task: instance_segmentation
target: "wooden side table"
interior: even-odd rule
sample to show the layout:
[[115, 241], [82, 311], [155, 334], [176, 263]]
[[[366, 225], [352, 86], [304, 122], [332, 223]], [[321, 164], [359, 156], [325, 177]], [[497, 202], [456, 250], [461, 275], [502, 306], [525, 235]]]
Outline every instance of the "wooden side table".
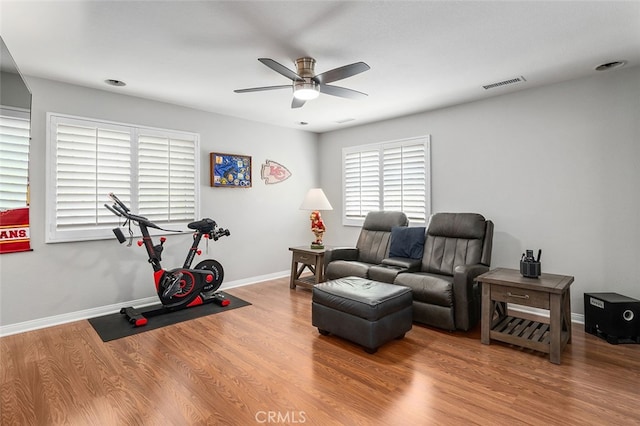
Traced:
[[[518, 270], [498, 268], [476, 277], [476, 281], [482, 284], [481, 342], [488, 345], [491, 339], [543, 352], [549, 354], [550, 362], [560, 364], [562, 351], [571, 340], [571, 322], [570, 285], [575, 280], [573, 276], [543, 274], [537, 278], [523, 278]], [[548, 310], [549, 318], [528, 319], [514, 311], [507, 311], [508, 303]]]
[[[312, 288], [314, 285], [324, 281], [324, 254], [331, 248], [327, 246], [323, 249], [312, 249], [308, 246], [301, 246], [299, 247], [290, 247], [289, 250], [292, 251], [292, 257], [290, 281], [290, 288], [295, 289], [297, 285], [306, 288]], [[301, 277], [301, 274], [307, 269], [312, 272], [313, 276]]]

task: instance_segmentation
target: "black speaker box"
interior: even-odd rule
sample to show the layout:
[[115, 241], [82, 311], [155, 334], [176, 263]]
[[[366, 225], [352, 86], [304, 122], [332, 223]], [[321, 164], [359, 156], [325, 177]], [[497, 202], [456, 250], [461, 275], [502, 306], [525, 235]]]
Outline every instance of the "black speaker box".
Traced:
[[585, 324], [585, 332], [604, 338], [611, 344], [626, 343], [640, 343], [640, 301], [632, 298], [615, 293], [584, 293], [584, 300]]

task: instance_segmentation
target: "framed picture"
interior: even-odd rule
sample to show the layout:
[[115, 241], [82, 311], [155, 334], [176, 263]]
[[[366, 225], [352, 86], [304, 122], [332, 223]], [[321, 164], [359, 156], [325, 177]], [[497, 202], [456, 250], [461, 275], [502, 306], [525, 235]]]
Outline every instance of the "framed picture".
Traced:
[[211, 152], [210, 155], [210, 186], [216, 187], [250, 188], [252, 185], [252, 163], [251, 156], [235, 154], [228, 154]]

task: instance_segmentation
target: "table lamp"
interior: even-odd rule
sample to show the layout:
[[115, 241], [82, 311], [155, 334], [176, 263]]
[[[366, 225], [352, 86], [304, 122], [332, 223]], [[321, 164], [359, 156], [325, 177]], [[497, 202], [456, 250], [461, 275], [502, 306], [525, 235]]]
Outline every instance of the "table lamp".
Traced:
[[316, 238], [311, 244], [311, 249], [324, 249], [323, 238], [323, 234], [327, 230], [321, 217], [320, 210], [332, 210], [332, 207], [321, 188], [312, 188], [307, 193], [300, 207], [300, 210], [311, 210], [312, 212], [310, 216], [311, 224], [311, 230]]

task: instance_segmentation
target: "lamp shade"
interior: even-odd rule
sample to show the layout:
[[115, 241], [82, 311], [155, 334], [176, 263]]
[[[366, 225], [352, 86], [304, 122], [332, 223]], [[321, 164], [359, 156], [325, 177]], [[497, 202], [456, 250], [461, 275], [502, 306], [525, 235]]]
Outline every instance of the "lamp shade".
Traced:
[[307, 193], [300, 207], [300, 210], [309, 210], [313, 211], [320, 210], [333, 210], [331, 205], [328, 200], [321, 188], [311, 188]]

